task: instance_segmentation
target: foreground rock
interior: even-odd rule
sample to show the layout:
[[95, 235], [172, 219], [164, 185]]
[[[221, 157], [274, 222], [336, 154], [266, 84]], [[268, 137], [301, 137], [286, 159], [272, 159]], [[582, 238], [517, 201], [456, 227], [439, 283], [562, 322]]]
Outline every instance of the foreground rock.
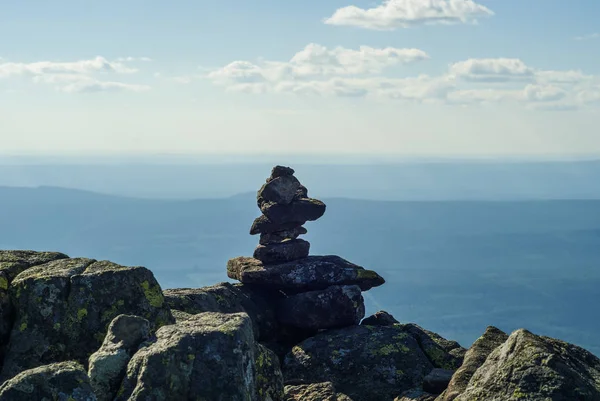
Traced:
[[227, 266], [227, 274], [231, 278], [246, 284], [252, 284], [294, 292], [321, 290], [333, 285], [357, 285], [364, 291], [383, 284], [385, 280], [374, 271], [364, 269], [337, 256], [310, 256], [303, 259], [271, 266], [266, 266], [260, 261], [254, 258], [240, 257], [229, 260]]
[[149, 338], [150, 332], [150, 324], [148, 320], [137, 316], [127, 315], [118, 315], [111, 323], [101, 348], [90, 356], [88, 374], [91, 385], [99, 401], [112, 401], [116, 395], [122, 380], [126, 372], [127, 364], [141, 343]]
[[12, 330], [1, 377], [5, 380], [27, 369], [65, 360], [75, 360], [86, 365], [89, 356], [99, 348], [103, 341], [111, 321], [120, 314], [131, 314], [143, 317], [150, 321], [153, 330], [173, 320], [169, 310], [164, 303], [162, 292], [152, 273], [143, 267], [125, 267], [109, 262], [100, 262], [90, 259], [79, 258], [75, 259], [61, 259], [27, 269], [16, 277], [10, 289], [15, 308], [16, 319]]
[[403, 391], [418, 387], [422, 384], [424, 377], [434, 368], [413, 336], [405, 332], [399, 327], [354, 326], [346, 328], [324, 332], [306, 340], [294, 347], [284, 360], [284, 380], [303, 380], [310, 383], [329, 381], [341, 392], [356, 400], [365, 401], [391, 400]]
[[96, 401], [97, 399], [93, 391], [83, 366], [75, 362], [61, 362], [25, 371], [10, 380], [5, 382], [0, 388], [0, 400], [13, 401], [57, 400], [58, 401]]
[[349, 397], [336, 391], [332, 383], [328, 382], [323, 383], [306, 384], [296, 385], [289, 385], [285, 386], [285, 394], [286, 396], [285, 401], [353, 401]]
[[480, 368], [492, 351], [503, 344], [508, 339], [508, 335], [502, 331], [494, 327], [490, 326], [480, 338], [476, 340], [466, 353], [462, 365], [454, 374], [446, 390], [438, 399], [438, 401], [451, 401], [466, 390], [468, 384], [476, 370]]
[[[136, 353], [128, 365], [127, 373], [115, 401], [143, 401], [147, 400], [164, 401], [170, 400], [179, 401], [204, 399], [214, 401], [249, 401], [270, 400], [277, 401], [283, 399], [283, 383], [280, 375], [272, 373], [279, 368], [274, 362], [277, 358], [269, 351], [255, 343], [251, 320], [246, 313], [225, 314], [208, 312], [198, 314], [189, 319], [175, 325], [164, 326], [156, 332], [156, 341], [149, 342]], [[264, 369], [262, 374], [257, 373], [258, 367]], [[265, 363], [269, 366], [265, 370]]]
[[426, 330], [415, 324], [404, 324], [399, 326], [403, 331], [411, 334], [417, 341], [420, 347], [426, 355], [434, 367], [449, 370], [455, 370], [461, 366], [466, 350], [459, 345], [456, 341], [448, 340], [431, 331]]
[[220, 283], [215, 285], [196, 289], [169, 289], [164, 291], [165, 300], [168, 306], [175, 310], [193, 315], [204, 312], [234, 313], [243, 312], [247, 313], [252, 321], [254, 334], [261, 341], [269, 341], [278, 336], [279, 332], [279, 326], [276, 320], [274, 302], [280, 295], [274, 292], [249, 287], [242, 284]]
[[49, 262], [55, 260], [69, 258], [64, 254], [56, 252], [13, 251], [0, 250], [0, 369], [4, 358], [5, 346], [8, 340], [13, 323], [13, 317], [14, 311], [9, 292], [9, 287], [11, 283], [18, 274], [31, 267]]
[[444, 369], [436, 368], [431, 371], [424, 379], [423, 384], [423, 390], [429, 393], [434, 394], [440, 394], [447, 389], [449, 383], [455, 371]]
[[306, 292], [291, 296], [280, 301], [277, 310], [277, 316], [280, 323], [306, 329], [327, 329], [344, 327], [358, 324], [365, 314], [364, 302], [360, 287], [355, 286], [332, 286], [324, 290]]
[[407, 391], [403, 393], [398, 397], [393, 400], [395, 401], [434, 401], [436, 396], [419, 389], [413, 389]]
[[505, 343], [491, 352], [485, 362], [474, 374], [464, 392], [454, 399], [458, 401], [489, 400], [541, 400], [564, 401], [600, 401], [600, 359], [583, 349], [561, 341], [536, 335], [522, 329], [513, 332]]

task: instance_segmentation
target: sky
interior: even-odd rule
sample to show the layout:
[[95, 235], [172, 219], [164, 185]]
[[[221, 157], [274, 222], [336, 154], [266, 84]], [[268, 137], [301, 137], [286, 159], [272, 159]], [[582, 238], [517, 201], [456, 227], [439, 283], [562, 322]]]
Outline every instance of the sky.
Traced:
[[600, 155], [600, 0], [327, 0], [281, 1], [127, 0], [55, 0], [0, 0], [0, 155], [45, 154], [212, 154], [355, 154], [414, 156]]

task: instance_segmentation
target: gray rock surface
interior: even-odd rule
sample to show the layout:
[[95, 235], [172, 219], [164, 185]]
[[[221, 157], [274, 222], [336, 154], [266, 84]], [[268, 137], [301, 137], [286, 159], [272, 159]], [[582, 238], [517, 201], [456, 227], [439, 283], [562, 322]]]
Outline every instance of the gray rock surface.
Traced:
[[[174, 314], [188, 313], [187, 319], [192, 315], [204, 312], [236, 313], [241, 312], [247, 313], [252, 320], [254, 333], [260, 341], [269, 341], [278, 335], [279, 329], [275, 314], [274, 303], [278, 296], [277, 292], [254, 288], [241, 284], [233, 284], [224, 282], [211, 286], [194, 289], [168, 289], [163, 292], [167, 305], [174, 310], [179, 310]], [[187, 316], [179, 315], [181, 319]]]
[[4, 382], [0, 388], [0, 400], [6, 401], [96, 401], [97, 399], [91, 387], [86, 373], [83, 367], [79, 363], [73, 362], [62, 362], [39, 367], [25, 371], [8, 381]]
[[267, 266], [257, 259], [245, 257], [240, 257], [229, 260], [227, 264], [227, 273], [229, 277], [246, 284], [252, 284], [279, 289], [289, 292], [297, 292], [324, 289], [333, 285], [357, 285], [364, 291], [383, 284], [385, 280], [374, 271], [364, 269], [337, 256], [309, 256], [303, 259], [280, 264]]
[[262, 234], [260, 236], [259, 245], [267, 245], [271, 244], [280, 243], [286, 240], [295, 239], [299, 236], [307, 233], [307, 229], [303, 227], [295, 227], [295, 228], [287, 230], [272, 233]]
[[344, 327], [352, 325], [357, 325], [364, 316], [365, 312], [364, 300], [362, 296], [360, 287], [355, 286], [331, 286], [324, 290], [305, 292], [280, 300], [277, 307], [277, 319], [283, 324], [306, 329], [327, 329]]
[[309, 255], [310, 243], [301, 239], [295, 239], [276, 244], [262, 245], [257, 246], [254, 252], [254, 258], [260, 260], [264, 265], [283, 263], [305, 258]]
[[119, 314], [131, 314], [144, 317], [150, 321], [153, 330], [173, 320], [169, 308], [165, 305], [161, 289], [150, 270], [140, 267], [125, 267], [109, 262], [97, 262], [92, 259], [61, 259], [27, 269], [16, 277], [10, 288], [11, 297], [15, 305], [16, 317], [2, 371], [2, 379], [6, 380], [24, 370], [64, 360], [75, 360], [85, 365], [90, 355], [98, 349], [104, 340], [109, 323]]
[[308, 339], [294, 347], [284, 359], [284, 380], [303, 380], [310, 383], [331, 381], [337, 390], [356, 400], [367, 401], [391, 400], [403, 391], [420, 386], [425, 376], [434, 368], [413, 336], [405, 332], [400, 327], [355, 326], [341, 329], [326, 331]]
[[528, 331], [521, 329], [512, 333], [506, 342], [492, 351], [484, 363], [473, 375], [465, 391], [457, 397], [454, 401], [491, 400], [532, 400], [573, 401], [600, 401], [600, 359], [582, 348], [554, 339], [535, 335]]
[[92, 388], [100, 401], [112, 401], [115, 397], [126, 372], [127, 366], [129, 361], [142, 342], [148, 340], [150, 333], [150, 322], [138, 316], [128, 315], [119, 315], [109, 324], [108, 332], [100, 349], [90, 356], [88, 374]]
[[424, 329], [418, 325], [409, 323], [399, 325], [403, 331], [411, 334], [417, 341], [421, 348], [433, 365], [433, 367], [451, 370], [455, 370], [461, 366], [466, 350], [459, 345], [456, 341], [448, 340], [433, 332]]
[[[283, 385], [275, 374], [270, 373], [257, 378], [257, 362], [261, 357], [271, 359], [273, 355], [267, 352], [267, 357], [261, 348], [255, 343], [251, 320], [246, 313], [237, 313], [227, 314], [207, 312], [198, 314], [178, 324], [165, 326], [159, 329], [156, 334], [156, 340], [148, 342], [141, 347], [128, 364], [127, 373], [115, 401], [187, 401], [205, 400], [216, 401], [257, 401], [278, 400], [277, 395], [273, 396], [273, 389], [279, 388], [281, 392], [279, 400], [283, 398]], [[259, 372], [269, 372], [264, 367], [264, 359], [262, 368]], [[275, 364], [270, 363], [272, 369], [276, 369]]]
[[295, 222], [279, 223], [274, 222], [269, 219], [263, 214], [255, 219], [250, 229], [250, 235], [262, 234], [266, 234], [288, 230], [296, 228], [301, 226], [308, 220], [303, 220]]
[[260, 206], [261, 211], [272, 223], [277, 224], [297, 223], [299, 222], [314, 221], [322, 217], [326, 209], [326, 205], [320, 200], [309, 198], [301, 198], [285, 205], [273, 202], [263, 202]]
[[362, 320], [361, 325], [380, 326], [390, 326], [395, 324], [399, 324], [399, 321], [395, 319], [392, 315], [385, 311], [379, 311], [374, 314]]
[[470, 380], [475, 372], [485, 361], [492, 351], [503, 344], [508, 339], [508, 335], [502, 331], [490, 325], [481, 337], [477, 339], [465, 354], [463, 363], [460, 367], [454, 374], [446, 390], [438, 397], [437, 401], [453, 401], [459, 395], [464, 392], [467, 387]]
[[278, 177], [272, 178], [258, 191], [257, 198], [262, 199], [267, 202], [274, 202], [280, 204], [287, 205], [293, 201], [301, 185], [299, 181], [292, 175], [284, 175]]
[[294, 385], [285, 385], [285, 394], [286, 396], [285, 401], [353, 401], [349, 397], [336, 391], [335, 388], [331, 382], [326, 382], [322, 383], [317, 383]]

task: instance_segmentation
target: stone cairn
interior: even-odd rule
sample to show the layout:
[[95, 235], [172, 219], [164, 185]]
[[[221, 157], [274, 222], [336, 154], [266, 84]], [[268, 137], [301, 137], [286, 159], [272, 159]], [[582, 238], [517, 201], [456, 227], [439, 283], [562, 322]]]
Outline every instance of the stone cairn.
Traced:
[[276, 312], [278, 321], [284, 325], [311, 330], [338, 328], [359, 324], [365, 313], [364, 301], [361, 292], [383, 284], [385, 280], [375, 272], [349, 262], [337, 256], [309, 256], [310, 243], [297, 237], [308, 232], [303, 226], [308, 221], [314, 221], [323, 216], [326, 206], [322, 201], [308, 197], [308, 191], [294, 175], [295, 171], [289, 167], [275, 166], [266, 182], [257, 193], [257, 204], [263, 214], [252, 223], [250, 235], [260, 234], [259, 244], [255, 250], [253, 257], [239, 257], [229, 260], [227, 266], [228, 276], [244, 284], [275, 291], [282, 296], [276, 300]]

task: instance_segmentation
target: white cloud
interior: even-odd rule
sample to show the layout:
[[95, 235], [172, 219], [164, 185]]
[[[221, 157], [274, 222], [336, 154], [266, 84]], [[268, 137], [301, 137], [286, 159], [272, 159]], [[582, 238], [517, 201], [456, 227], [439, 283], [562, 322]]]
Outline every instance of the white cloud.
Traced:
[[600, 82], [598, 78], [576, 70], [544, 70], [533, 68], [520, 59], [504, 58], [469, 59], [451, 64], [446, 72], [437, 76], [421, 75], [414, 77], [394, 78], [386, 76], [387, 68], [396, 64], [401, 64], [429, 58], [424, 52], [416, 49], [376, 49], [362, 46], [359, 50], [339, 48], [329, 50], [322, 46], [311, 44], [286, 62], [266, 61], [255, 63], [244, 61], [235, 61], [219, 69], [209, 72], [206, 76], [216, 84], [223, 86], [229, 91], [258, 94], [270, 93], [343, 97], [362, 97], [399, 100], [424, 103], [441, 103], [467, 105], [504, 103], [524, 106], [532, 109], [555, 110], [566, 110], [586, 107], [600, 100]]
[[492, 10], [472, 0], [385, 0], [382, 4], [372, 8], [364, 9], [354, 6], [349, 6], [338, 9], [333, 15], [325, 20], [326, 24], [342, 26], [354, 26], [368, 29], [381, 30], [391, 30], [399, 28], [406, 28], [417, 25], [475, 23], [479, 17], [485, 17], [494, 15]]
[[60, 90], [67, 93], [84, 93], [107, 92], [118, 92], [125, 91], [142, 92], [150, 90], [149, 86], [145, 85], [125, 84], [127, 83], [105, 81], [91, 80], [82, 80], [61, 87]]
[[131, 58], [122, 58], [115, 61], [110, 61], [103, 57], [98, 56], [92, 59], [69, 62], [61, 62], [45, 61], [28, 63], [16, 62], [8, 62], [0, 63], [0, 78], [9, 78], [17, 76], [27, 77], [36, 83], [55, 85], [61, 91], [71, 93], [96, 92], [103, 91], [140, 91], [147, 90], [148, 86], [123, 83], [110, 80], [106, 81], [104, 77], [116, 74], [132, 74], [139, 71], [124, 64], [135, 59]]
[[577, 36], [573, 39], [580, 41], [586, 40], [599, 39], [600, 37], [600, 33], [596, 32], [594, 33], [587, 34], [585, 35]]
[[534, 76], [534, 70], [528, 67], [525, 63], [518, 59], [500, 58], [494, 59], [471, 59], [450, 65], [450, 74], [462, 79], [470, 81], [489, 82], [505, 82], [513, 80], [531, 80]]
[[151, 58], [147, 57], [135, 57], [130, 56], [126, 57], [120, 57], [116, 59], [116, 61], [123, 62], [149, 62], [153, 61]]

